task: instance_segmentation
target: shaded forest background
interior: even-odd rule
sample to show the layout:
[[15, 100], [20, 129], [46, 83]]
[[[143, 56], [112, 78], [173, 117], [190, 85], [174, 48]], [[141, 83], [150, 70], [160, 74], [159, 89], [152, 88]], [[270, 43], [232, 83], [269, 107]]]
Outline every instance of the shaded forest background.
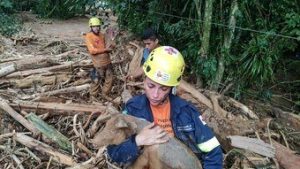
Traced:
[[0, 33], [4, 36], [10, 36], [22, 29], [22, 22], [19, 15], [21, 11], [31, 11], [43, 18], [52, 18], [67, 19], [75, 16], [88, 14], [96, 16], [99, 9], [104, 10], [110, 9], [117, 16], [120, 28], [132, 32], [135, 37], [139, 37], [144, 28], [153, 27], [159, 34], [162, 42], [161, 44], [174, 46], [181, 51], [186, 59], [187, 65], [186, 77], [190, 82], [194, 82], [197, 87], [213, 90], [240, 100], [247, 99], [256, 99], [271, 103], [285, 110], [299, 114], [300, 95], [300, 6], [297, 0], [262, 1], [236, 0], [209, 0], [205, 1], [195, 0], [178, 1], [166, 0], [128, 0], [124, 1], [118, 0], [95, 1], [89, 0], [29, 0], [25, 1], [3, 0], [0, 3]]

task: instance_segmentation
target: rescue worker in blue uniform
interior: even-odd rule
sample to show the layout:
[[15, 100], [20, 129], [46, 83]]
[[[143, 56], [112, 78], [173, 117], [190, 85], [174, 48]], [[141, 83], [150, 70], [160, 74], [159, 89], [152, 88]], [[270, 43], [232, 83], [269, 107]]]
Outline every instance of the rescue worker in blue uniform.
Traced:
[[203, 120], [201, 115], [194, 106], [179, 97], [174, 95], [171, 93], [172, 87], [179, 85], [181, 78], [183, 74], [185, 65], [184, 60], [180, 52], [175, 48], [168, 46], [162, 46], [153, 50], [144, 64], [143, 69], [146, 76], [144, 80], [144, 86], [145, 94], [133, 97], [132, 99], [127, 102], [123, 113], [131, 115], [152, 122], [138, 133], [131, 136], [119, 145], [109, 145], [107, 148], [107, 155], [110, 160], [120, 165], [124, 165], [129, 164], [135, 161], [141, 153], [143, 146], [147, 145], [160, 144], [168, 141], [169, 137], [175, 137], [187, 145], [197, 156], [202, 163], [204, 169], [221, 169], [223, 162], [223, 155], [220, 144], [212, 131]]

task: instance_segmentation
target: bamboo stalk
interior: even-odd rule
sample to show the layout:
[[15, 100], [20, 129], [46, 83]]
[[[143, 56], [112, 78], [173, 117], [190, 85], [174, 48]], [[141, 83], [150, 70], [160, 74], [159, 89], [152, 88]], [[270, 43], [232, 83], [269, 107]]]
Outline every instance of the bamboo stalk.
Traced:
[[67, 137], [66, 137], [58, 131], [53, 127], [49, 125], [37, 116], [35, 114], [31, 113], [25, 117], [30, 120], [37, 129], [47, 137], [49, 138], [56, 143], [62, 148], [65, 150], [68, 150], [70, 153], [72, 150], [72, 145], [70, 141], [69, 141]]

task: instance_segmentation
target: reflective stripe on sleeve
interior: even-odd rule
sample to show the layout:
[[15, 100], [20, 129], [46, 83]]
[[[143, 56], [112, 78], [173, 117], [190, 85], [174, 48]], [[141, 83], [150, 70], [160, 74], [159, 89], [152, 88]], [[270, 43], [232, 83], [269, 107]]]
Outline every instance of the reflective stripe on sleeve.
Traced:
[[128, 114], [127, 110], [125, 108], [122, 112], [122, 114]]
[[203, 152], [207, 153], [214, 149], [216, 147], [220, 145], [220, 144], [216, 137], [214, 137], [209, 140], [200, 144], [198, 144], [198, 148]]

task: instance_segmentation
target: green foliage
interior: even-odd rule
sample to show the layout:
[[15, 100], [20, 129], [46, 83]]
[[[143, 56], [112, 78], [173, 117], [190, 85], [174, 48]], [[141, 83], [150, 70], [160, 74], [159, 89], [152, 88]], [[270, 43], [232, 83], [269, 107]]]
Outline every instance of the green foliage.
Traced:
[[12, 11], [13, 4], [12, 3], [10, 0], [1, 0], [0, 3], [0, 12], [5, 13], [3, 12], [7, 13]]
[[10, 36], [17, 32], [21, 27], [21, 25], [19, 21], [12, 15], [13, 11], [13, 5], [12, 1], [8, 0], [2, 0], [0, 3], [0, 34], [6, 36]]
[[195, 74], [200, 77], [209, 85], [216, 76], [219, 56], [223, 53], [226, 65], [223, 79], [232, 79], [238, 86], [236, 91], [241, 91], [245, 88], [253, 87], [259, 90], [273, 82], [276, 76], [274, 75], [279, 67], [278, 66], [284, 53], [288, 51], [295, 51], [297, 46], [298, 40], [289, 39], [276, 36], [276, 34], [282, 34], [290, 36], [299, 37], [300, 31], [300, 12], [296, 0], [264, 1], [252, 0], [238, 1], [239, 10], [236, 17], [237, 22], [237, 26], [266, 33], [260, 33], [238, 29], [235, 30], [235, 36], [232, 42], [231, 48], [224, 55], [224, 36], [229, 30], [227, 26], [230, 15], [231, 1], [215, 1], [213, 11], [212, 19], [213, 23], [211, 33], [209, 55], [207, 58], [201, 58], [198, 53], [202, 43], [202, 32], [205, 1], [194, 0], [182, 1], [130, 0], [123, 1], [119, 0], [107, 0], [112, 6], [118, 17], [118, 21], [121, 26], [139, 35], [147, 27], [152, 27], [156, 29], [162, 37], [162, 44], [174, 46], [182, 52], [188, 65], [188, 71]]
[[1, 17], [0, 24], [0, 34], [4, 35], [5, 36], [10, 36], [19, 31], [21, 27], [21, 25], [19, 21], [15, 18], [12, 16], [10, 16], [4, 13], [0, 13], [0, 19]]
[[86, 1], [82, 0], [39, 0], [34, 8], [34, 11], [42, 17], [45, 18], [55, 18], [66, 19], [74, 16], [77, 14], [84, 14], [85, 10]]
[[270, 39], [266, 36], [257, 36], [259, 37], [255, 37], [249, 41], [249, 44], [247, 44], [243, 47], [244, 51], [240, 59], [239, 63], [240, 67], [239, 68], [240, 76], [246, 83], [250, 83], [263, 85], [265, 81], [266, 82], [270, 82], [272, 80], [273, 76], [273, 72], [274, 62], [276, 62], [278, 58], [277, 54], [277, 50], [273, 51], [272, 50], [272, 45], [269, 40]]
[[299, 38], [297, 39], [300, 40], [300, 31], [299, 27], [300, 23], [300, 14], [295, 12], [290, 12], [292, 13], [287, 13], [285, 16], [285, 21], [287, 25], [288, 29], [292, 30], [290, 31], [290, 35], [294, 35]]
[[260, 99], [266, 100], [270, 100], [271, 99], [273, 94], [271, 90], [265, 89], [266, 90], [262, 90], [259, 94]]
[[10, 0], [12, 1], [14, 10], [19, 11], [28, 11], [32, 9], [37, 3], [39, 1], [33, 0], [27, 0], [23, 1], [17, 0]]

